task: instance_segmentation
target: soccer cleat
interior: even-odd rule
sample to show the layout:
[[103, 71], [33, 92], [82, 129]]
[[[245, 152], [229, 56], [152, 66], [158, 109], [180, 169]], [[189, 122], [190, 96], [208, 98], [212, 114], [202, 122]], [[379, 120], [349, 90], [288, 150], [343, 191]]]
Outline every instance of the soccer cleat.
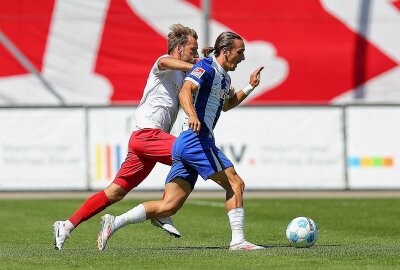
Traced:
[[56, 221], [53, 225], [54, 241], [53, 241], [55, 249], [58, 250], [62, 250], [64, 244], [65, 240], [71, 236], [65, 228], [65, 226], [64, 221]]
[[260, 250], [265, 249], [265, 247], [259, 246], [258, 246], [247, 241], [243, 241], [243, 242], [236, 244], [230, 246], [229, 250]]
[[181, 235], [179, 232], [173, 225], [172, 219], [169, 217], [158, 217], [156, 218], [151, 218], [151, 221], [152, 225], [153, 225], [160, 228], [166, 232], [170, 235], [175, 237], [180, 239]]
[[114, 216], [107, 214], [102, 217], [101, 224], [100, 222], [101, 226], [98, 237], [98, 242], [97, 240], [99, 250], [102, 251], [105, 249], [107, 242], [114, 232], [114, 226], [115, 216]]

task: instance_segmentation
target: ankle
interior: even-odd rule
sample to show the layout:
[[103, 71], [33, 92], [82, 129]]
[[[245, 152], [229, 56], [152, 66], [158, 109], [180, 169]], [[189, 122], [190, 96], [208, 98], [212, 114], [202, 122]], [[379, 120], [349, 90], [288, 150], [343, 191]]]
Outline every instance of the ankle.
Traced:
[[75, 228], [71, 221], [67, 219], [64, 223], [64, 226], [65, 230], [69, 233], [71, 233], [74, 229]]

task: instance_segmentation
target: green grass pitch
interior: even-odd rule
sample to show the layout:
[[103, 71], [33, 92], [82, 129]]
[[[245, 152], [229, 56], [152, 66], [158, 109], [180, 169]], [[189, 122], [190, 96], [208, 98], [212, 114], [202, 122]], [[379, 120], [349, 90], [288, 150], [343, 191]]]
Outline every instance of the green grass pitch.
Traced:
[[[119, 231], [111, 238], [105, 252], [98, 252], [96, 245], [97, 235], [99, 228], [100, 214], [78, 227], [67, 241], [62, 252], [54, 250], [52, 242], [52, 224], [55, 220], [68, 217], [84, 200], [80, 199], [36, 199], [32, 200], [18, 199], [0, 200], [1, 225], [0, 244], [0, 269], [172, 269], [176, 270], [213, 269], [381, 269], [400, 269], [400, 198], [273, 198], [269, 199], [245, 198], [245, 228], [246, 238], [250, 241], [269, 248], [258, 251], [229, 251], [227, 247], [230, 237], [229, 223], [224, 207], [224, 199], [206, 199], [190, 198], [178, 214], [173, 217], [176, 226], [184, 236], [179, 239], [172, 238], [159, 229], [150, 225], [149, 221], [141, 224], [129, 225]], [[302, 249], [297, 249], [289, 246], [285, 236], [286, 224], [295, 216], [310, 216], [319, 224], [319, 239], [314, 247]], [[128, 198], [108, 208], [104, 213], [119, 214], [145, 200], [135, 200]]]

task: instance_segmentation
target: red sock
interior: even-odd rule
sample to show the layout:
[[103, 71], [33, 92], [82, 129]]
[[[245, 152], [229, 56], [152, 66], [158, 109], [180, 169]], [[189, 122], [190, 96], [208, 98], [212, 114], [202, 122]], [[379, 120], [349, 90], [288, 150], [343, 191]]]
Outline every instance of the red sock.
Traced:
[[109, 206], [110, 204], [109, 200], [104, 191], [101, 191], [97, 193], [88, 198], [82, 206], [68, 219], [74, 226], [76, 228], [80, 223], [89, 219], [103, 210]]

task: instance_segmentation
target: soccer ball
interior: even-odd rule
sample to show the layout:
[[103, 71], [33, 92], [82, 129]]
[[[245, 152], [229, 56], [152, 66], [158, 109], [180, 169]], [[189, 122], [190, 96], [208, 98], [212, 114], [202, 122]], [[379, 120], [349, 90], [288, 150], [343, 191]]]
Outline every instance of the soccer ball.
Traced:
[[316, 242], [318, 238], [318, 227], [316, 223], [312, 219], [308, 217], [295, 217], [287, 226], [286, 231], [286, 235], [287, 239], [292, 246], [297, 247], [309, 247], [313, 246]]

